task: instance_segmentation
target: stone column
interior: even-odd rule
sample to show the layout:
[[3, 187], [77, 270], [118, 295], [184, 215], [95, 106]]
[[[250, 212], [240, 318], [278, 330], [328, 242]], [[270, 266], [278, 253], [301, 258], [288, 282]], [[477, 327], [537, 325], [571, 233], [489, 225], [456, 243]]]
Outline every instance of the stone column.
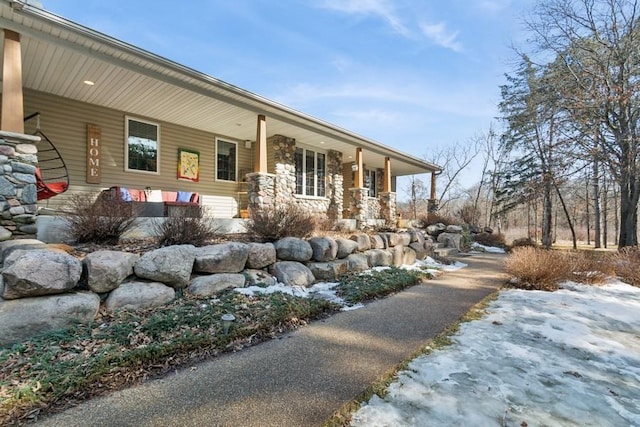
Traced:
[[3, 131], [0, 131], [0, 240], [7, 240], [11, 238], [36, 238], [37, 234], [36, 220], [37, 206], [37, 189], [35, 176], [37, 161], [37, 144], [41, 137]]
[[276, 175], [265, 173], [250, 173], [246, 175], [248, 199], [248, 207], [250, 211], [253, 211], [267, 209], [272, 209], [275, 205], [275, 181]]
[[342, 218], [344, 192], [343, 183], [344, 178], [342, 174], [343, 170], [343, 155], [341, 152], [330, 150], [328, 153], [328, 160], [327, 171], [328, 175], [327, 196], [329, 203], [327, 214], [330, 221], [333, 222]]
[[293, 197], [295, 193], [296, 184], [295, 169], [295, 139], [280, 135], [275, 135], [268, 139], [273, 148], [275, 163], [275, 201], [277, 207], [294, 201]]
[[381, 217], [387, 222], [396, 222], [396, 192], [381, 192], [379, 195], [380, 209]]
[[364, 188], [351, 188], [350, 191], [351, 195], [350, 202], [350, 217], [356, 220], [356, 226], [361, 229], [365, 227], [368, 217], [368, 189]]

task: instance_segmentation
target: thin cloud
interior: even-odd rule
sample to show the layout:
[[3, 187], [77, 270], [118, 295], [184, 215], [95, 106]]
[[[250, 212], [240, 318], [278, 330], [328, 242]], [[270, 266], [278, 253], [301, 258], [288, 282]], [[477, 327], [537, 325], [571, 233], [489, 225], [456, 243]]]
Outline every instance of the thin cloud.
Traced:
[[396, 32], [406, 37], [410, 37], [410, 31], [403, 23], [396, 11], [392, 3], [387, 0], [323, 0], [319, 5], [320, 7], [352, 15], [361, 15], [365, 16], [369, 15], [376, 16], [384, 21]]
[[446, 24], [447, 23], [442, 22], [435, 24], [429, 24], [423, 23], [419, 25], [424, 35], [436, 44], [442, 47], [458, 52], [463, 52], [463, 45], [458, 39], [459, 31], [448, 31]]

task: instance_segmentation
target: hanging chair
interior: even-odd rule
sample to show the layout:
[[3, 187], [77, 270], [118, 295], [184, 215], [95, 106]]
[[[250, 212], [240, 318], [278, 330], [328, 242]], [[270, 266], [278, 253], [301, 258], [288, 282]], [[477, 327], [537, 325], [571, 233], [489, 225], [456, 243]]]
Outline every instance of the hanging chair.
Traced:
[[34, 135], [40, 136], [41, 140], [38, 146], [38, 167], [35, 174], [38, 200], [45, 200], [65, 192], [68, 188], [69, 184], [69, 177], [67, 167], [59, 152], [52, 142], [40, 128], [40, 113], [35, 113], [25, 118], [25, 122], [36, 117], [36, 129]]

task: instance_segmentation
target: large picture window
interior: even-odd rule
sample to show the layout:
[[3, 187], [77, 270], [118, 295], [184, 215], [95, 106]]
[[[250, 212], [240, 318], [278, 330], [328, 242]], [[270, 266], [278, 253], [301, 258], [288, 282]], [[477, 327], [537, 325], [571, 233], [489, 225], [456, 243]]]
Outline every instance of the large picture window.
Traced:
[[374, 170], [366, 169], [365, 172], [365, 181], [364, 186], [369, 189], [368, 196], [371, 197], [377, 197], [376, 184], [376, 171]]
[[326, 173], [326, 154], [302, 148], [297, 148], [295, 154], [296, 180], [296, 194], [308, 196], [325, 197], [326, 191], [325, 177]]
[[159, 146], [160, 142], [159, 133], [159, 125], [153, 123], [127, 117], [125, 119], [125, 132], [126, 136], [125, 147], [125, 170], [130, 171], [138, 171], [154, 173], [159, 173]]
[[236, 181], [237, 159], [237, 143], [227, 141], [220, 139], [216, 139], [216, 164], [217, 168], [216, 173], [217, 180], [228, 181]]

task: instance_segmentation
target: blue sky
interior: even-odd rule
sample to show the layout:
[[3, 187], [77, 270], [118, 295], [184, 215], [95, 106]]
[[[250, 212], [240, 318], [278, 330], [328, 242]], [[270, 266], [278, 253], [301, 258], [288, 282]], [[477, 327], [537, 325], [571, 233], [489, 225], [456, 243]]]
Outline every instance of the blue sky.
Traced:
[[[212, 0], [169, 1], [42, 0], [45, 9], [126, 42], [337, 125], [419, 157], [430, 159], [429, 153], [445, 145], [464, 141], [486, 130], [497, 115], [496, 107], [504, 73], [512, 70], [514, 54], [510, 46], [523, 44], [521, 18], [533, 0]], [[466, 178], [471, 186], [474, 176], [471, 171]]]

